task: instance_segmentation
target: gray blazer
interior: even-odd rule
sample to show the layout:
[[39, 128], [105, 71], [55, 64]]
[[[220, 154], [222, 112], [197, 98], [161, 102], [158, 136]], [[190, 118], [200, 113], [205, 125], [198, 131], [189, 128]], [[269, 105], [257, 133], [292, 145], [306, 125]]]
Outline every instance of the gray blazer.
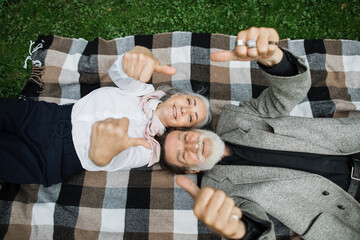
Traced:
[[[211, 186], [215, 188], [224, 190], [229, 196], [233, 197], [242, 210], [269, 222], [266, 212], [273, 216], [305, 239], [360, 239], [360, 204], [347, 193], [332, 182], [320, 176], [300, 171], [279, 168], [242, 166], [217, 166], [213, 169], [205, 173], [202, 182], [202, 186]], [[296, 60], [299, 71], [298, 75], [294, 77], [277, 77], [264, 73], [264, 78], [269, 81], [269, 86], [257, 99], [253, 99], [249, 102], [241, 102], [239, 106], [229, 105], [225, 106], [220, 116], [217, 127], [217, 134], [224, 140], [231, 143], [273, 150], [304, 152], [338, 155], [360, 152], [360, 120], [355, 118], [339, 119], [315, 119], [294, 117], [288, 116], [289, 112], [304, 98], [310, 86], [309, 70], [304, 59], [293, 56]], [[274, 227], [271, 223], [272, 229], [264, 234], [260, 239], [275, 239]]]
[[294, 77], [277, 77], [264, 73], [264, 78], [268, 80], [269, 86], [257, 99], [253, 99], [249, 102], [241, 102], [239, 106], [231, 105], [226, 105], [220, 115], [217, 125], [216, 133], [225, 141], [236, 144], [265, 149], [286, 151], [305, 152], [334, 155], [349, 155], [360, 151], [360, 118], [309, 118], [293, 117], [289, 116], [290, 111], [305, 97], [310, 87], [310, 82], [309, 71], [303, 59], [298, 57], [292, 56], [297, 59], [298, 69], [302, 72]]
[[[360, 239], [360, 205], [354, 198], [339, 187], [327, 179], [321, 176], [300, 171], [280, 168], [247, 166], [232, 166], [215, 166], [212, 170], [205, 173], [202, 179], [202, 187], [207, 186], [222, 190], [229, 196], [233, 198], [242, 211], [247, 212], [260, 219], [270, 222], [266, 214], [267, 213], [279, 220], [285, 225], [305, 239], [323, 240], [336, 239], [347, 240]], [[276, 239], [275, 235], [273, 223], [271, 223], [271, 229], [263, 234], [260, 239]]]

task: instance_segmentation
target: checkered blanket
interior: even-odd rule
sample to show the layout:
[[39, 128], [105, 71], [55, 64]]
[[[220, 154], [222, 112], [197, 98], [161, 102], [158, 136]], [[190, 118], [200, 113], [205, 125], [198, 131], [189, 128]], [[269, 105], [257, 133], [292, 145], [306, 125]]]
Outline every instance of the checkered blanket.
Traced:
[[[105, 172], [82, 172], [63, 183], [46, 188], [36, 185], [23, 185], [5, 184], [0, 194], [0, 238], [11, 239], [162, 239], [220, 239], [197, 220], [192, 211], [192, 198], [174, 183], [174, 175], [162, 170], [156, 165], [151, 168], [142, 168], [129, 171]], [[52, 36], [39, 37], [29, 52], [32, 63], [31, 75], [22, 93], [22, 97], [26, 97], [63, 104], [74, 102], [94, 89], [104, 86], [114, 86], [107, 73], [115, 58], [137, 45], [149, 47], [162, 64], [170, 64], [179, 71], [173, 76], [164, 76], [155, 73], [151, 81], [156, 86], [167, 84], [183, 89], [198, 91], [210, 99], [211, 107], [215, 115], [214, 124], [221, 109], [224, 104], [248, 100], [252, 97], [256, 97], [268, 86], [261, 77], [259, 68], [256, 62], [232, 62], [216, 63], [209, 60], [210, 53], [222, 49], [230, 49], [234, 47], [235, 37], [218, 34], [199, 34], [187, 32], [174, 32], [161, 34], [129, 36], [108, 41], [98, 38], [90, 41]], [[285, 39], [280, 42], [281, 46], [289, 49], [298, 55], [306, 57], [311, 70], [312, 86], [306, 98], [294, 108], [290, 115], [309, 117], [344, 117], [351, 116], [360, 117], [360, 42], [347, 40], [293, 40]], [[292, 233], [279, 226], [277, 233], [288, 238]], [[198, 183], [197, 174], [188, 176]]]

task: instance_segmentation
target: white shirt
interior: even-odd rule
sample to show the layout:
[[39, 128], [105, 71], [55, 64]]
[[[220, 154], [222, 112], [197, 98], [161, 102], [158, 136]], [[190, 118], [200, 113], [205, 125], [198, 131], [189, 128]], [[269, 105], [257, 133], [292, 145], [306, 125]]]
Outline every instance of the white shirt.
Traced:
[[[98, 166], [89, 158], [89, 154], [91, 130], [92, 125], [96, 122], [110, 118], [120, 118], [127, 117], [130, 121], [128, 132], [129, 137], [134, 138], [144, 138], [144, 133], [147, 125], [150, 120], [143, 111], [139, 101], [141, 96], [148, 94], [154, 91], [154, 87], [150, 84], [146, 84], [131, 78], [123, 71], [122, 64], [122, 56], [120, 56], [113, 64], [109, 71], [110, 77], [118, 87], [103, 87], [93, 91], [75, 103], [73, 107], [71, 115], [72, 127], [72, 134], [74, 146], [83, 168], [89, 171], [115, 171], [121, 169], [126, 170], [147, 165], [151, 158], [152, 154], [152, 150], [141, 146], [132, 147], [116, 155], [108, 165], [102, 167]], [[152, 99], [155, 110], [160, 101]]]

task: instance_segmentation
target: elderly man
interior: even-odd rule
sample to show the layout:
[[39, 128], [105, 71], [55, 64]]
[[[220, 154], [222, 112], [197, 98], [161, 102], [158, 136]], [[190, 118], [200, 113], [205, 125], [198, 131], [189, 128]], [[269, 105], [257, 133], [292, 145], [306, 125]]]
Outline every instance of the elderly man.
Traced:
[[288, 116], [293, 107], [304, 98], [310, 86], [309, 70], [303, 59], [277, 47], [278, 35], [274, 29], [252, 28], [238, 34], [236, 48], [232, 51], [216, 52], [211, 55], [211, 59], [215, 61], [242, 60], [256, 59], [264, 73], [264, 78], [269, 81], [269, 86], [259, 97], [248, 102], [241, 102], [239, 106], [229, 105], [225, 106], [220, 116], [217, 127], [217, 134], [201, 130], [180, 131], [176, 130], [168, 133], [163, 139], [162, 166], [177, 173], [210, 170], [215, 164], [232, 165], [220, 167], [216, 166], [210, 171], [205, 172], [202, 181], [202, 186], [212, 186], [200, 190], [184, 176], [177, 177], [177, 183], [190, 193], [195, 198], [194, 211], [196, 216], [214, 231], [228, 238], [234, 239], [275, 238], [274, 226], [266, 214], [271, 215], [305, 239], [360, 239], [360, 204], [355, 199], [359, 200], [359, 162], [360, 142], [360, 119], [309, 119]]

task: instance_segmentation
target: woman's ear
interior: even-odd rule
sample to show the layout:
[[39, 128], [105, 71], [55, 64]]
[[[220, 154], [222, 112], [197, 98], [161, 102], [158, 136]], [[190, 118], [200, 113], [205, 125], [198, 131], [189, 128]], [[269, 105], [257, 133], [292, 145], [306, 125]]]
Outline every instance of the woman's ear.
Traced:
[[186, 173], [198, 173], [201, 171], [199, 170], [187, 170]]
[[180, 93], [176, 93], [172, 95], [171, 96], [170, 98], [181, 95]]

